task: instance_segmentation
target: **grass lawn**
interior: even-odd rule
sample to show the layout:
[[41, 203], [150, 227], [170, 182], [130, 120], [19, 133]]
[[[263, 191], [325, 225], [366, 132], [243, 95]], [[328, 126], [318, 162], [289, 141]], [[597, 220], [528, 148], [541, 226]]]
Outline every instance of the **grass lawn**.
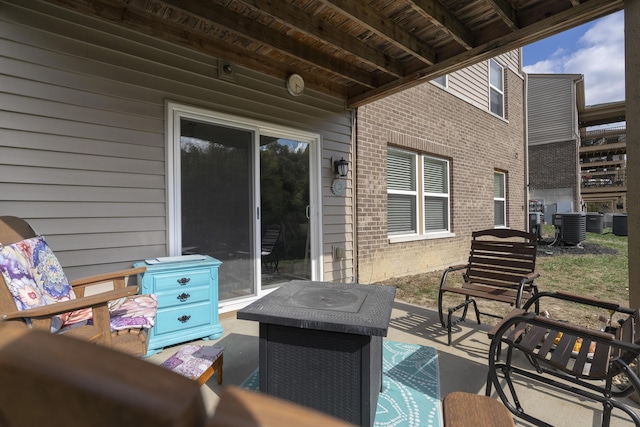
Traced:
[[[541, 291], [564, 291], [603, 300], [613, 301], [628, 307], [628, 262], [627, 237], [613, 235], [610, 229], [604, 229], [603, 234], [587, 233], [585, 244], [589, 244], [591, 250], [595, 244], [595, 250], [585, 251], [576, 246], [566, 251], [555, 250], [554, 246], [546, 247], [544, 243], [553, 238], [554, 226], [543, 226], [543, 240], [540, 244], [535, 270], [541, 275], [536, 281]], [[395, 278], [384, 281], [387, 285], [397, 286], [397, 299], [437, 309], [438, 292], [442, 271], [437, 271], [418, 275]], [[541, 309], [548, 311], [553, 318], [562, 319], [585, 326], [596, 326], [600, 315], [609, 316], [607, 312], [570, 303], [553, 304], [545, 303], [546, 299]], [[510, 309], [506, 304], [483, 300], [477, 300], [482, 311], [487, 311], [500, 315], [506, 314]], [[453, 296], [444, 306], [455, 306], [461, 297]], [[614, 249], [617, 253], [611, 254], [609, 250], [597, 251], [598, 247]], [[554, 252], [553, 256], [541, 256], [540, 251]], [[492, 323], [493, 319], [485, 316], [481, 319], [484, 323]], [[462, 280], [449, 274], [448, 280]]]

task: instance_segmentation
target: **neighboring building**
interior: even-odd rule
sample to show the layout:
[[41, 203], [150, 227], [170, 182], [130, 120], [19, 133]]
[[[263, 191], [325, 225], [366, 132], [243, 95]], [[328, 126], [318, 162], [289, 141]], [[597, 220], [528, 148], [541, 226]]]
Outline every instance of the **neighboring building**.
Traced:
[[[624, 116], [625, 102], [617, 102], [586, 107], [584, 116], [581, 112], [581, 143], [579, 150], [581, 171], [581, 193], [587, 211], [592, 212], [618, 213], [627, 211], [627, 144], [626, 125], [618, 123]], [[585, 126], [589, 123], [588, 117], [599, 111], [601, 117], [596, 124], [617, 123], [611, 127], [590, 130]]]
[[451, 74], [428, 84], [424, 84], [359, 108], [357, 114], [356, 168], [357, 246], [358, 277], [363, 284], [380, 281], [390, 277], [414, 274], [435, 270], [466, 260], [472, 231], [496, 227], [505, 227], [525, 230], [527, 217], [525, 120], [524, 115], [524, 79], [520, 65], [520, 51], [516, 50]]
[[578, 148], [580, 144], [577, 101], [578, 93], [584, 93], [583, 84], [583, 76], [579, 74], [529, 74], [527, 98], [528, 122], [529, 182], [529, 197], [545, 206], [545, 214], [581, 210], [580, 183], [580, 169]]
[[552, 214], [556, 212], [581, 211], [598, 212], [621, 212], [626, 210], [626, 146], [626, 126], [622, 125], [604, 129], [591, 129], [597, 126], [625, 121], [625, 101], [589, 106], [585, 106], [584, 83], [583, 76], [578, 74], [528, 74], [528, 112], [529, 178], [531, 205], [541, 204], [544, 208], [546, 221], [550, 223]]

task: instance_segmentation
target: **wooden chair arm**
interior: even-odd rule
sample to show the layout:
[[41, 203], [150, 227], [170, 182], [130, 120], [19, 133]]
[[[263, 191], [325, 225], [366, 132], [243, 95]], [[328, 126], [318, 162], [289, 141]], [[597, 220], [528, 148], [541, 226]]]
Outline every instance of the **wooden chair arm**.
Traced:
[[631, 314], [634, 310], [630, 308], [622, 306], [618, 303], [609, 301], [605, 301], [566, 292], [540, 292], [529, 299], [523, 307], [526, 311], [537, 301], [539, 301], [543, 298], [551, 298], [564, 300], [574, 302], [591, 306], [608, 310], [612, 310], [620, 313]]
[[38, 318], [47, 317], [89, 307], [94, 307], [102, 305], [106, 305], [109, 301], [128, 296], [137, 294], [138, 289], [137, 286], [130, 286], [122, 289], [118, 289], [94, 295], [56, 303], [15, 312], [3, 314], [1, 319], [8, 320], [22, 318]]
[[259, 393], [242, 390], [234, 386], [226, 386], [223, 392], [213, 417], [207, 422], [207, 427], [258, 427], [281, 426], [314, 427], [320, 426], [327, 427], [354, 427], [354, 425], [314, 410], [310, 409], [276, 398]]
[[120, 282], [124, 283], [124, 279], [128, 277], [143, 273], [146, 271], [146, 267], [139, 267], [101, 274], [73, 280], [69, 282], [73, 287], [80, 286], [94, 285], [100, 283], [113, 281], [115, 287], [115, 282]]

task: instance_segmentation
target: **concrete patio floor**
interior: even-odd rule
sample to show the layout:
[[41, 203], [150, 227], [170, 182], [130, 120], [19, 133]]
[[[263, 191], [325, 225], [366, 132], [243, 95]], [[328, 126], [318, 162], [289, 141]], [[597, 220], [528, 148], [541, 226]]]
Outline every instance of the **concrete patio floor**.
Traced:
[[[440, 399], [454, 391], [463, 391], [484, 395], [487, 375], [487, 356], [490, 342], [485, 333], [490, 327], [470, 321], [460, 324], [454, 330], [452, 347], [447, 345], [447, 332], [440, 326], [436, 311], [398, 301], [395, 301], [387, 339], [397, 341], [435, 347], [438, 351], [440, 375]], [[210, 341], [194, 342], [207, 345], [218, 344], [225, 346], [223, 384], [218, 386], [215, 374], [201, 389], [208, 409], [212, 414], [218, 402], [221, 389], [228, 385], [240, 385], [258, 366], [258, 322], [237, 320], [235, 313], [225, 313], [219, 317], [224, 330], [223, 336], [215, 342]], [[563, 394], [556, 390], [540, 384], [528, 384], [523, 381], [517, 381], [520, 399], [527, 412], [557, 426], [601, 426], [601, 405], [572, 395]], [[614, 410], [611, 426], [634, 426], [633, 422], [622, 411]], [[179, 350], [179, 345], [165, 349], [147, 360], [159, 364]], [[640, 414], [640, 404], [625, 398], [624, 403], [630, 404]], [[516, 426], [532, 425], [516, 417]]]

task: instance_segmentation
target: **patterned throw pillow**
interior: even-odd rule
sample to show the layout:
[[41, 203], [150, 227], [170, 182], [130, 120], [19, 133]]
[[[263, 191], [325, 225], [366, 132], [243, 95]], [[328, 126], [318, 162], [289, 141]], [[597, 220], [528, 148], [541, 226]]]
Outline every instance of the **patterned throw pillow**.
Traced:
[[[46, 305], [75, 298], [73, 291], [59, 262], [41, 235], [20, 241], [13, 244], [1, 247], [0, 254], [0, 271], [10, 291], [19, 310]], [[57, 332], [70, 315], [68, 313], [54, 317], [52, 324], [52, 331]]]

